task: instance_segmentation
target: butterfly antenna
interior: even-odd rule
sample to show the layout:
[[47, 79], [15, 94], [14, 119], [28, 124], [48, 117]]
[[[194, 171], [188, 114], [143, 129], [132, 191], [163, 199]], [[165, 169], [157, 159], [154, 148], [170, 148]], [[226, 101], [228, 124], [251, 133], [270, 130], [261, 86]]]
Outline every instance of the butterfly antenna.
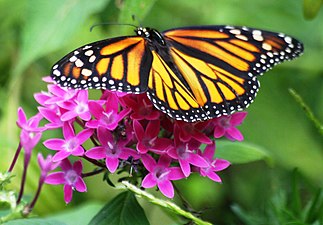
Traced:
[[137, 19], [139, 18], [137, 17], [133, 14], [132, 16], [132, 20], [138, 23], [141, 28], [142, 26], [141, 20]]
[[129, 26], [137, 28], [138, 27], [132, 24], [124, 23], [118, 23], [108, 22], [106, 23], [101, 23], [95, 24], [90, 27], [90, 31], [91, 33], [93, 29], [98, 26], [107, 25], [118, 25], [125, 26]]

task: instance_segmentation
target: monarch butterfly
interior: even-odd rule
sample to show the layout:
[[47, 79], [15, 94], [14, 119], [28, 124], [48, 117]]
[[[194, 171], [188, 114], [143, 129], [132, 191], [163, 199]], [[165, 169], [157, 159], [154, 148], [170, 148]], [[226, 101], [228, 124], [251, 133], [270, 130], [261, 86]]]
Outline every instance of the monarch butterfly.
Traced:
[[81, 47], [71, 52], [55, 64], [52, 69], [51, 75], [54, 81], [61, 86], [77, 89], [86, 89], [91, 88], [111, 90], [137, 94], [146, 92], [148, 97], [156, 108], [167, 114], [174, 119], [189, 122], [201, 121], [233, 113], [244, 109], [252, 103], [259, 89], [259, 82], [256, 78], [282, 61], [290, 60], [300, 55], [303, 51], [303, 44], [295, 39], [282, 33], [277, 33], [245, 27], [221, 26], [193, 26], [171, 29], [160, 33], [155, 29], [140, 27], [135, 28], [136, 36], [125, 36], [102, 40]]

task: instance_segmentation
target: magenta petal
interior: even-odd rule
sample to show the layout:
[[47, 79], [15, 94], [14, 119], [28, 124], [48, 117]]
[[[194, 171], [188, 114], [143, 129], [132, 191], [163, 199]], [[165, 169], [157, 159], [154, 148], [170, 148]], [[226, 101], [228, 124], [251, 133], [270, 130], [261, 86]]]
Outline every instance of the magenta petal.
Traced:
[[177, 167], [171, 167], [170, 170], [171, 171], [168, 176], [169, 180], [178, 180], [184, 178], [185, 176], [182, 171], [181, 168]]
[[94, 147], [91, 149], [85, 152], [85, 155], [90, 158], [100, 160], [98, 159], [102, 159], [106, 157], [106, 151], [104, 147], [98, 146], [99, 147]]
[[56, 138], [52, 138], [54, 139], [50, 139], [43, 142], [44, 146], [49, 149], [56, 150], [63, 150], [63, 145], [65, 144], [65, 140], [60, 139]]
[[71, 152], [64, 151], [60, 151], [58, 152], [54, 155], [52, 159], [54, 161], [52, 162], [57, 162], [62, 160], [66, 158], [71, 155]]
[[106, 161], [106, 165], [108, 169], [111, 173], [113, 173], [117, 170], [119, 163], [119, 159], [117, 158], [113, 158], [109, 157], [109, 159], [107, 156]]
[[105, 148], [100, 146], [98, 147], [94, 147], [91, 149], [85, 152], [85, 155], [90, 158], [95, 159], [102, 159], [106, 157], [106, 155]]
[[68, 121], [78, 116], [76, 112], [72, 110], [73, 111], [68, 111], [64, 113], [61, 117], [61, 120], [64, 121]]
[[80, 118], [85, 121], [89, 121], [90, 120], [92, 116], [91, 116], [90, 112], [85, 112], [81, 114], [79, 114], [79, 116]]
[[165, 154], [163, 155], [161, 155], [159, 159], [157, 164], [160, 166], [164, 167], [168, 167], [170, 164], [172, 159], [167, 155]]
[[202, 133], [196, 133], [193, 137], [193, 138], [202, 143], [209, 144], [213, 143], [212, 142], [211, 139], [204, 134]]
[[221, 126], [216, 125], [214, 129], [214, 136], [215, 138], [219, 138], [223, 136], [224, 136], [225, 132], [225, 129]]
[[220, 159], [216, 159], [215, 168], [214, 166], [213, 171], [220, 171], [225, 169], [230, 166], [230, 162], [229, 162], [226, 160]]
[[215, 150], [215, 143], [214, 143], [210, 145], [207, 145], [204, 150], [203, 155], [204, 157], [209, 159], [212, 160], [214, 156]]
[[71, 162], [67, 159], [64, 160], [60, 162], [60, 167], [61, 167], [63, 171], [67, 171], [71, 169], [72, 169], [73, 166], [72, 166]]
[[190, 175], [191, 171], [190, 164], [185, 160], [179, 159], [179, 163], [182, 170], [186, 178], [187, 177]]
[[79, 133], [76, 135], [77, 140], [80, 145], [82, 144], [90, 138], [93, 133], [93, 130], [91, 129], [86, 129], [84, 130], [83, 130]]
[[139, 121], [135, 120], [133, 122], [133, 126], [135, 134], [137, 138], [137, 140], [142, 140], [144, 136], [144, 130]]
[[158, 183], [158, 187], [161, 192], [167, 197], [169, 198], [173, 198], [174, 196], [174, 189], [172, 184], [171, 181], [165, 180], [165, 181]]
[[157, 183], [155, 178], [154, 177], [150, 172], [148, 175], [146, 175], [142, 182], [142, 187], [147, 188], [151, 188], [155, 186], [156, 186]]
[[209, 165], [209, 163], [201, 156], [197, 154], [191, 153], [190, 152], [190, 156], [188, 160], [187, 161], [191, 164], [198, 167], [208, 167]]
[[65, 122], [63, 125], [63, 135], [66, 140], [72, 138], [70, 137], [74, 137], [75, 136], [75, 132], [74, 132], [72, 124], [68, 122]]
[[84, 154], [84, 150], [82, 146], [79, 146], [75, 148], [71, 153], [72, 155], [77, 156], [82, 156]]
[[207, 176], [207, 177], [216, 182], [222, 182], [221, 178], [215, 173], [214, 172], [210, 172], [206, 174]]
[[80, 160], [76, 161], [73, 165], [73, 169], [76, 173], [80, 175], [82, 172], [83, 167], [82, 162], [83, 161]]
[[136, 148], [139, 153], [143, 154], [147, 153], [149, 149], [144, 145], [140, 142], [138, 142]]
[[24, 111], [20, 106], [18, 109], [18, 116], [17, 123], [20, 128], [22, 128], [22, 126], [24, 126], [27, 122], [27, 120], [26, 115]]
[[77, 100], [80, 102], [87, 102], [88, 100], [88, 91], [86, 90], [83, 90], [79, 91], [79, 92], [77, 96]]
[[157, 136], [160, 130], [160, 124], [159, 120], [154, 120], [149, 122], [146, 128], [145, 135], [145, 136], [153, 138]]
[[247, 112], [236, 112], [238, 113], [234, 113], [231, 117], [231, 118], [230, 122], [231, 126], [236, 126], [241, 124], [247, 115]]
[[51, 122], [55, 122], [57, 123], [61, 122], [59, 118], [54, 110], [42, 107], [38, 107], [38, 110], [42, 115], [44, 117], [49, 121]]
[[67, 204], [72, 200], [72, 196], [73, 192], [72, 187], [69, 185], [65, 184], [64, 187], [64, 200], [66, 203]]
[[149, 120], [155, 120], [159, 119], [160, 115], [159, 111], [153, 110], [150, 114], [145, 116], [146, 119]]
[[54, 185], [64, 184], [66, 182], [65, 179], [65, 173], [63, 172], [55, 172], [50, 174], [46, 177], [45, 182], [45, 183], [49, 184]]
[[75, 189], [79, 192], [86, 192], [87, 190], [86, 185], [84, 181], [81, 177], [80, 178], [79, 176], [77, 180], [74, 184]]
[[226, 132], [230, 135], [230, 138], [231, 136], [234, 140], [241, 141], [244, 139], [242, 134], [237, 128], [233, 127], [229, 128], [228, 128]]
[[127, 159], [131, 156], [135, 159], [139, 159], [140, 157], [140, 155], [135, 151], [133, 149], [124, 147], [123, 149], [122, 147], [122, 151], [119, 154], [119, 158], [127, 160], [125, 159]]
[[105, 146], [106, 146], [108, 142], [114, 142], [114, 140], [113, 136], [110, 131], [105, 128], [100, 126], [98, 129], [98, 138], [101, 144]]
[[143, 155], [142, 155], [141, 159], [143, 163], [143, 164], [145, 167], [149, 172], [153, 172], [156, 165], [156, 163], [152, 156], [148, 155], [149, 154], [145, 154]]
[[109, 95], [109, 96], [107, 100], [107, 106], [109, 106], [109, 109], [115, 111], [113, 112], [117, 112], [118, 110], [118, 97], [116, 95], [113, 94]]
[[165, 151], [169, 149], [173, 146], [173, 142], [170, 139], [166, 138], [158, 138], [157, 140], [156, 138], [155, 145], [150, 149], [162, 151], [166, 150]]
[[98, 120], [91, 120], [86, 123], [86, 127], [91, 128], [97, 128], [99, 125], [100, 124]]
[[89, 107], [89, 109], [93, 116], [97, 119], [99, 119], [101, 116], [103, 112], [103, 107], [101, 105], [94, 101], [89, 101], [88, 105]]

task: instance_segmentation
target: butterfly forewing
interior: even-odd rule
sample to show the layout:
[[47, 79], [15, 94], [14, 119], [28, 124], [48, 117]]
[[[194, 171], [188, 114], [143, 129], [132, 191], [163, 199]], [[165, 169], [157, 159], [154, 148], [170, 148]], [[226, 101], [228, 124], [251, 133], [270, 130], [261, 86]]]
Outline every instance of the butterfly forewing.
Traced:
[[135, 37], [122, 37], [109, 39], [86, 45], [75, 50], [55, 64], [52, 70], [52, 77], [59, 85], [76, 89], [86, 89], [90, 88], [114, 90], [135, 93], [141, 93], [147, 90], [148, 77], [152, 61], [152, 55], [146, 44], [146, 40], [141, 37], [133, 36]]

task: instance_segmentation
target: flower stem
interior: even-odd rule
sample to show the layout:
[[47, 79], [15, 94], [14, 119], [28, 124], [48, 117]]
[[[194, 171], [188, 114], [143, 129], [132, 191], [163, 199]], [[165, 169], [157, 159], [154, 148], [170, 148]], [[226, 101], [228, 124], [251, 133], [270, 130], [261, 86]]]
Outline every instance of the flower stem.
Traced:
[[316, 127], [321, 135], [323, 136], [323, 126], [315, 116], [311, 109], [309, 107], [304, 101], [300, 95], [293, 89], [290, 88], [289, 90], [290, 94], [294, 97], [295, 101], [302, 107], [305, 112], [307, 116], [313, 123]]
[[21, 183], [19, 194], [17, 200], [17, 204], [19, 204], [22, 198], [24, 192], [24, 188], [26, 180], [28, 165], [30, 160], [31, 154], [25, 154], [24, 165], [22, 178]]
[[82, 178], [95, 175], [103, 172], [105, 169], [101, 168], [102, 169], [95, 170], [91, 172], [86, 173], [82, 173], [82, 175], [80, 176], [84, 177]]
[[19, 145], [18, 146], [15, 154], [11, 164], [8, 170], [9, 173], [12, 172], [13, 169], [15, 165], [19, 155], [21, 151], [22, 147], [21, 143], [19, 141]]
[[104, 164], [99, 162], [99, 161], [92, 159], [84, 155], [82, 157], [93, 164], [99, 167], [105, 168], [105, 165]]
[[38, 188], [36, 192], [35, 196], [31, 203], [29, 205], [29, 212], [31, 212], [40, 194], [42, 186], [43, 186], [44, 182], [44, 178], [42, 176], [39, 180], [39, 183]]
[[140, 197], [144, 198], [145, 199], [154, 204], [161, 206], [170, 210], [176, 213], [177, 214], [187, 218], [199, 225], [212, 225], [211, 223], [204, 221], [199, 218], [198, 218], [191, 213], [184, 210], [175, 204], [169, 201], [167, 201], [155, 198], [154, 196], [142, 190], [126, 181], [122, 181], [122, 185], [123, 183], [125, 185], [127, 189], [131, 191]]

